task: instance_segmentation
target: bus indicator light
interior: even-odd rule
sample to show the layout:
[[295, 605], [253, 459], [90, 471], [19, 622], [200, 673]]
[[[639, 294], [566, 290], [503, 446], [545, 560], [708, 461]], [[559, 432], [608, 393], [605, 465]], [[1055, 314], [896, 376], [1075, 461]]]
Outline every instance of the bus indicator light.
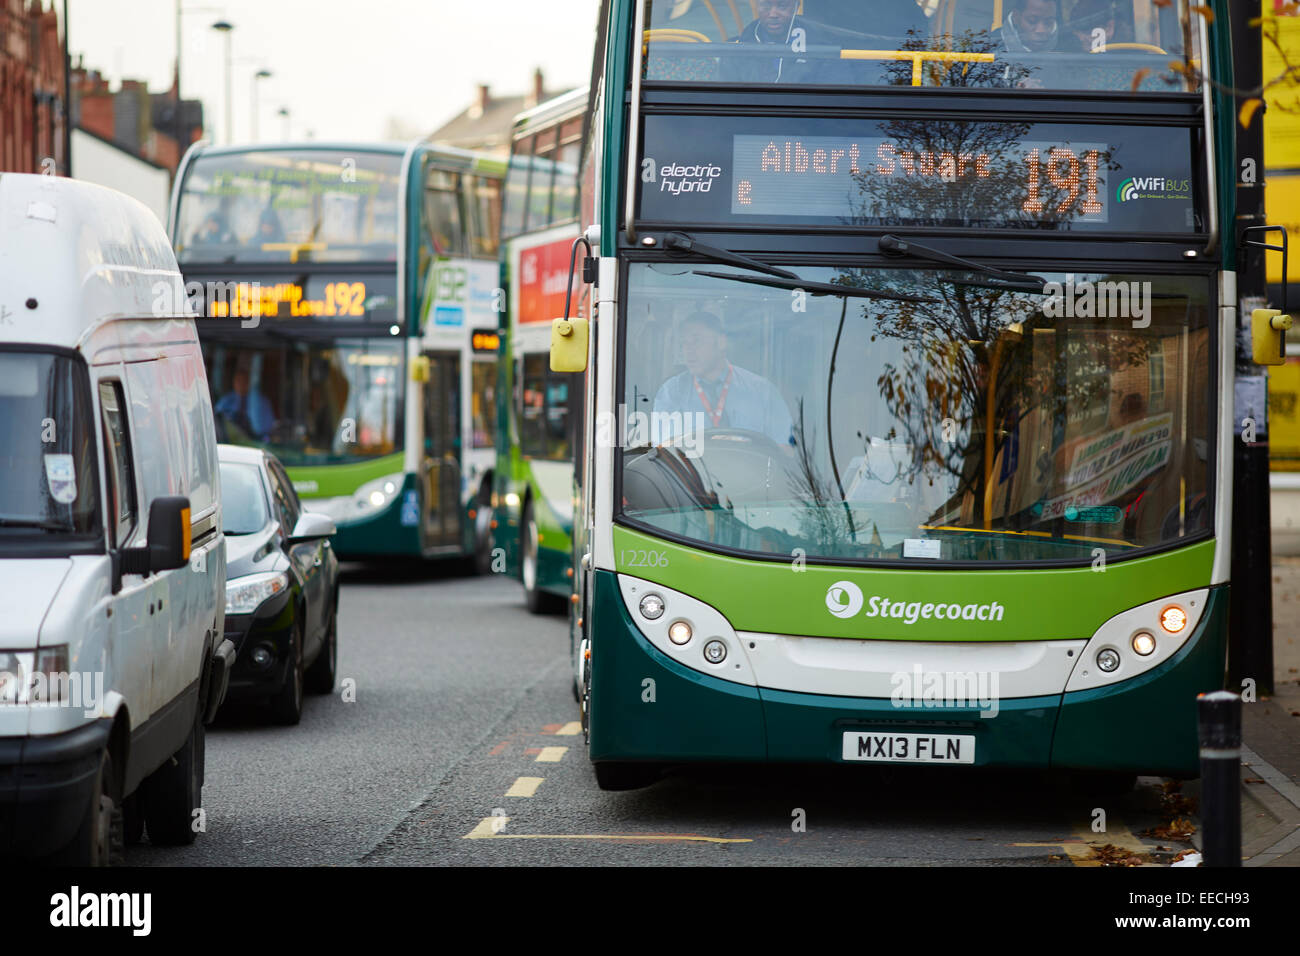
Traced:
[[1185, 628], [1187, 621], [1187, 614], [1180, 606], [1172, 605], [1161, 611], [1160, 622], [1163, 629], [1170, 634], [1177, 634]]
[[1119, 667], [1120, 661], [1119, 654], [1113, 649], [1107, 648], [1099, 652], [1096, 659], [1098, 667], [1104, 672], [1109, 673], [1113, 672]]
[[703, 649], [704, 658], [710, 663], [715, 664], [721, 663], [727, 657], [727, 652], [726, 645], [720, 640], [715, 639], [706, 643]]

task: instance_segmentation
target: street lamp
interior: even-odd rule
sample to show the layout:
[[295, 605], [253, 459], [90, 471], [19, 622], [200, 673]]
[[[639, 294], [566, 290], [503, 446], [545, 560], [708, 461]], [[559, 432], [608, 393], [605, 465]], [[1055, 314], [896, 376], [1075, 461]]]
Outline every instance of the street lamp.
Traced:
[[283, 121], [282, 138], [285, 142], [289, 140], [290, 126], [290, 110], [286, 107], [282, 106], [276, 113]]
[[231, 70], [231, 37], [234, 27], [229, 21], [219, 20], [211, 25], [211, 28], [225, 35], [225, 116], [226, 138], [227, 144], [233, 143], [232, 79]]
[[258, 81], [272, 77], [272, 72], [266, 69], [260, 69], [255, 72], [250, 86], [251, 94], [251, 116], [250, 123], [251, 141], [255, 143], [258, 139]]

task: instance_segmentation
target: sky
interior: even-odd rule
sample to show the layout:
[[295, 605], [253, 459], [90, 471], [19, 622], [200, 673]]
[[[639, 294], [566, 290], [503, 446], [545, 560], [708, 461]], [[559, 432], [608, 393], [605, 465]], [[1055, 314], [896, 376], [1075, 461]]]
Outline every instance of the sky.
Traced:
[[[388, 138], [394, 120], [409, 133], [424, 135], [465, 109], [481, 82], [503, 95], [523, 93], [530, 85], [533, 68], [541, 66], [551, 89], [584, 85], [589, 77], [599, 0], [183, 0], [182, 7], [182, 94], [203, 100], [209, 139], [225, 143], [225, 37], [210, 27], [219, 19], [231, 22], [231, 71], [234, 142], [253, 141], [253, 74], [264, 68], [273, 75], [257, 82], [257, 141], [283, 139], [285, 120], [276, 114], [282, 106], [289, 109], [289, 137], [325, 140], [372, 140]], [[170, 90], [176, 43], [176, 0], [69, 0], [70, 44], [74, 65], [81, 54], [88, 69], [98, 69], [116, 90], [120, 78], [147, 80], [151, 92]]]

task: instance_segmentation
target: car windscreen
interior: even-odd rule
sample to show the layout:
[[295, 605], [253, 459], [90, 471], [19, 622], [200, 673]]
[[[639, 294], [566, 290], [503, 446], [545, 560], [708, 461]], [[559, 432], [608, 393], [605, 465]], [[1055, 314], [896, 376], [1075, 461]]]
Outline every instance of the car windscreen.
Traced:
[[230, 462], [221, 462], [220, 467], [225, 533], [229, 535], [251, 534], [263, 528], [268, 522], [269, 518], [264, 490], [259, 470], [256, 465]]

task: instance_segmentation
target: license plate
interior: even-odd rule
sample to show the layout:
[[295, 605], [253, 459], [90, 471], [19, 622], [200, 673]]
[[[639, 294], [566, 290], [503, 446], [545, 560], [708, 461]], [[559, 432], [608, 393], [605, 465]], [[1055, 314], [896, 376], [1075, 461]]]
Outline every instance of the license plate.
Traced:
[[902, 733], [844, 732], [842, 755], [844, 760], [876, 762], [907, 763], [974, 764], [976, 738], [972, 735], [953, 735]]

